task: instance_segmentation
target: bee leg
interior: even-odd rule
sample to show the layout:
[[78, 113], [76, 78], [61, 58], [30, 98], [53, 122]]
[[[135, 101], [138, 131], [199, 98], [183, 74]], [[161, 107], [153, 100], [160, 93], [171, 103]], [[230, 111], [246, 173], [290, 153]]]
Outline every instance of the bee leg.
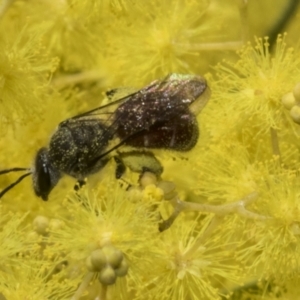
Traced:
[[163, 168], [161, 164], [157, 158], [156, 158], [152, 152], [146, 151], [132, 150], [134, 151], [123, 152], [119, 152], [119, 158], [122, 162], [124, 166], [129, 168], [131, 171], [143, 174], [146, 172], [150, 172], [154, 174], [158, 177], [160, 176], [163, 171]]
[[131, 189], [132, 185], [132, 184], [129, 183], [129, 182], [122, 178], [119, 179], [123, 181], [122, 182], [124, 182], [119, 185], [121, 185], [121, 187], [125, 186], [123, 184], [124, 183], [125, 184], [127, 185], [126, 189], [124, 190], [129, 191]]
[[159, 231], [161, 232], [167, 230], [174, 222], [180, 213], [184, 211], [185, 210], [185, 206], [183, 201], [180, 200], [177, 195], [171, 198], [173, 199], [166, 199], [169, 200], [171, 205], [173, 206], [174, 210], [173, 212], [168, 219], [164, 220], [162, 219], [160, 223], [159, 224]]
[[77, 193], [86, 183], [86, 181], [81, 179], [77, 181], [74, 187], [74, 189]]
[[173, 212], [170, 217], [166, 220], [164, 220], [161, 216], [161, 222], [159, 224], [159, 231], [162, 232], [168, 229], [173, 223], [179, 214], [180, 214], [181, 210], [175, 208]]
[[117, 156], [114, 156], [114, 159], [116, 163], [116, 168], [115, 175], [116, 179], [120, 179], [125, 172], [126, 168], [126, 167], [121, 158]]
[[[114, 159], [116, 163], [116, 168], [115, 175], [116, 179], [119, 179], [123, 181], [127, 186], [126, 191], [127, 191], [131, 188], [131, 184], [126, 181], [125, 179], [121, 178], [125, 172], [126, 171], [126, 167], [121, 158], [117, 156], [114, 156]], [[121, 186], [123, 187], [123, 185], [121, 182]]]

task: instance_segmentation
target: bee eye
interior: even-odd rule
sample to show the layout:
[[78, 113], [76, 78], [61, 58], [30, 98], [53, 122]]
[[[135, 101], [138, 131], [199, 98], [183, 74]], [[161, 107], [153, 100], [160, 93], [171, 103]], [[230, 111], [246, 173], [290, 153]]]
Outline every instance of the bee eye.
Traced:
[[50, 165], [48, 151], [46, 148], [41, 148], [38, 152], [35, 159], [33, 171], [33, 184], [34, 190], [37, 196], [42, 198], [44, 201], [48, 200], [48, 196], [53, 188], [57, 183], [60, 177], [59, 171], [57, 171]]

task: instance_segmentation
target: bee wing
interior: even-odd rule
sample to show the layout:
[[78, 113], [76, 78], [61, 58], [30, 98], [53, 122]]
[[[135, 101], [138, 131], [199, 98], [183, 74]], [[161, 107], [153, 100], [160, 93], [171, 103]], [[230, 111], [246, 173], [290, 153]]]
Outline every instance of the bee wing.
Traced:
[[108, 91], [107, 90], [106, 95], [110, 102], [111, 100], [112, 102], [126, 97], [130, 95], [135, 94], [138, 90], [137, 88], [125, 87], [119, 87], [121, 88], [116, 88]]
[[154, 86], [161, 85], [159, 84], [163, 83], [156, 80], [144, 88], [140, 90], [133, 88], [119, 88], [111, 90], [107, 92], [107, 96], [109, 100], [113, 99], [113, 101], [91, 110], [77, 115], [66, 120], [60, 123], [59, 125], [67, 123], [74, 121], [78, 122], [89, 119], [93, 118], [97, 118], [102, 124], [109, 127], [113, 127], [117, 119], [113, 124], [113, 115], [119, 105], [125, 102], [134, 97], [137, 97], [137, 94], [145, 92], [150, 88]]
[[164, 81], [155, 80], [143, 89], [139, 90], [130, 87], [118, 88], [107, 91], [106, 94], [110, 102], [101, 106], [86, 112], [77, 115], [66, 120], [60, 123], [70, 122], [72, 120], [77, 120], [83, 119], [85, 120], [93, 117], [97, 117], [101, 121], [106, 123], [106, 120], [114, 113], [117, 108], [121, 103], [125, 102], [133, 97], [136, 97], [138, 93], [145, 93], [154, 86], [156, 90], [160, 86], [164, 84]]

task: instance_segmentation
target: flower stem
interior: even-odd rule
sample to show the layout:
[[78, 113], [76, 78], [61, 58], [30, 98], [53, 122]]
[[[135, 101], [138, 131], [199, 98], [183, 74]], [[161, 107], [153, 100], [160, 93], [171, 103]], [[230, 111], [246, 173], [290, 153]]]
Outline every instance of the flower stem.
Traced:
[[107, 298], [107, 290], [108, 286], [103, 284], [101, 284], [101, 289], [100, 293], [99, 300], [106, 300]]
[[170, 201], [174, 207], [174, 211], [171, 216], [160, 224], [160, 231], [168, 229], [172, 224], [178, 215], [183, 211], [199, 211], [205, 213], [213, 213], [218, 216], [223, 216], [234, 213], [238, 214], [246, 218], [258, 220], [263, 221], [270, 218], [250, 211], [246, 209], [246, 206], [250, 204], [255, 201], [257, 197], [257, 193], [253, 192], [242, 199], [238, 201], [232, 203], [220, 205], [215, 205], [203, 204], [191, 202], [185, 202], [176, 197]]
[[277, 132], [272, 126], [270, 129], [271, 137], [271, 141], [272, 145], [273, 155], [278, 156], [280, 159], [280, 156], [281, 158], [279, 145]]
[[204, 212], [213, 213], [220, 216], [224, 216], [232, 213], [236, 213], [244, 217], [252, 219], [262, 220], [266, 220], [268, 218], [266, 217], [250, 211], [245, 208], [248, 205], [255, 201], [257, 197], [257, 193], [255, 192], [248, 195], [244, 198], [238, 201], [232, 203], [220, 205], [215, 205], [203, 204], [188, 202], [182, 202], [182, 206], [184, 211], [199, 211]]
[[96, 81], [103, 80], [104, 77], [99, 71], [95, 70], [89, 70], [91, 71], [87, 71], [75, 74], [67, 75], [58, 77], [58, 78], [53, 79], [52, 84], [57, 88], [63, 88], [66, 86], [68, 86], [84, 82], [92, 81]]
[[237, 0], [238, 4], [240, 18], [241, 26], [241, 30], [242, 40], [245, 44], [249, 38], [248, 18], [247, 16], [248, 0]]
[[3, 0], [3, 1], [0, 7], [0, 19], [4, 16], [6, 12], [13, 3], [16, 0]]
[[92, 272], [88, 272], [90, 273], [87, 273], [77, 290], [71, 299], [72, 300], [79, 300], [81, 296], [86, 289], [94, 275], [94, 273]]
[[210, 51], [217, 50], [221, 51], [226, 50], [236, 50], [240, 48], [243, 44], [243, 42], [239, 41], [233, 41], [229, 42], [211, 43], [201, 43], [195, 44], [197, 43], [190, 44], [176, 43], [176, 47], [177, 46], [181, 47], [190, 51]]

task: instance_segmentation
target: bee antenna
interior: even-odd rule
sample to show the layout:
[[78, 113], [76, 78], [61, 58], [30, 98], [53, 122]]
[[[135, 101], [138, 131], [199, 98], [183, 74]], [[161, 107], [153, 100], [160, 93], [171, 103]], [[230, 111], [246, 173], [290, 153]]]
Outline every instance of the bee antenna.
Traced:
[[16, 168], [12, 168], [3, 170], [0, 171], [0, 175], [3, 174], [5, 174], [10, 172], [25, 171], [30, 171], [30, 168], [26, 168], [14, 167]]
[[[14, 182], [8, 186], [3, 190], [0, 193], [0, 198], [2, 198], [2, 196], [16, 185], [21, 182], [24, 178], [32, 174], [32, 172], [29, 172], [21, 176]], [[14, 171], [20, 171], [29, 170], [28, 168], [21, 170], [19, 170], [23, 168], [14, 168], [12, 169], [10, 169], [2, 171], [1, 172], [7, 171], [6, 173]], [[0, 174], [4, 174], [5, 173], [0, 173]], [[14, 169], [18, 169], [16, 170], [12, 170]]]

